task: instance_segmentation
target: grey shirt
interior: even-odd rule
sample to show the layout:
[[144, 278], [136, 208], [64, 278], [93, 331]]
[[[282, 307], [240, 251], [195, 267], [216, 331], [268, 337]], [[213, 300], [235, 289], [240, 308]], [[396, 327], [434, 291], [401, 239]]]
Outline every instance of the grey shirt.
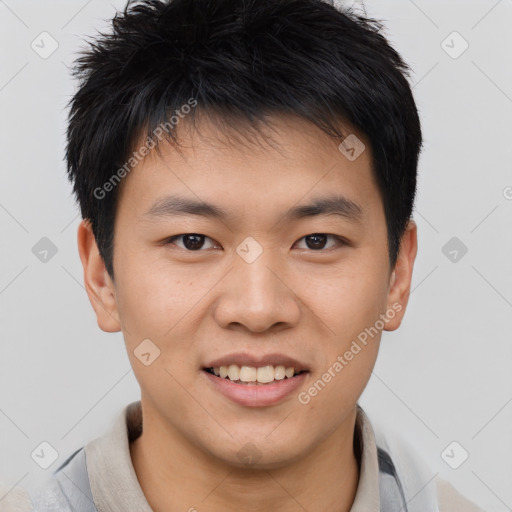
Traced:
[[[34, 512], [152, 512], [138, 481], [131, 459], [129, 446], [142, 432], [142, 414], [140, 400], [124, 407], [109, 430], [74, 453], [55, 470], [47, 484], [33, 492]], [[358, 405], [354, 438], [354, 448], [359, 467], [359, 481], [351, 512], [483, 512], [479, 508], [464, 498], [446, 481], [432, 476], [416, 455], [411, 453], [410, 447], [391, 443], [381, 432], [376, 436], [368, 417]]]

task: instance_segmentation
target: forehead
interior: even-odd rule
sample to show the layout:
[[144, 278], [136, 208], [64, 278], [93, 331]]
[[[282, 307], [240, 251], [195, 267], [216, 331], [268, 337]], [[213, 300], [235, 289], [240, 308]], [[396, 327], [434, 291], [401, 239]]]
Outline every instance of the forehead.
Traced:
[[260, 132], [246, 132], [244, 126], [237, 127], [205, 118], [199, 126], [193, 127], [185, 122], [179, 128], [180, 152], [164, 140], [159, 144], [160, 155], [153, 150], [125, 179], [117, 202], [126, 206], [140, 219], [156, 218], [173, 210], [201, 210], [213, 218], [251, 211], [255, 214], [262, 214], [261, 208], [285, 208], [291, 217], [300, 218], [305, 209], [320, 206], [318, 202], [327, 199], [331, 202], [330, 206], [362, 218], [381, 207], [380, 197], [371, 166], [371, 149], [366, 136], [347, 126], [343, 132], [348, 136], [342, 145], [307, 121], [288, 116], [272, 118], [270, 127], [263, 126]]

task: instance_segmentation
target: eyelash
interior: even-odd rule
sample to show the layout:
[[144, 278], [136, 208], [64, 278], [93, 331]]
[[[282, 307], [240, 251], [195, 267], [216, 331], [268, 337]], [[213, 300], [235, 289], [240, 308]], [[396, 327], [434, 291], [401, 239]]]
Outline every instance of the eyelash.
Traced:
[[[323, 233], [310, 233], [312, 234], [306, 235], [298, 240], [299, 241], [315, 235], [325, 236], [336, 241], [338, 245], [333, 247], [330, 247], [326, 249], [304, 249], [313, 252], [328, 252], [342, 246], [350, 245], [345, 239], [339, 236], [331, 234]], [[191, 235], [202, 237], [205, 239], [214, 240], [209, 237], [202, 235], [198, 233], [185, 233], [180, 235], [176, 235], [168, 238], [164, 241], [164, 245], [175, 245], [174, 241], [183, 237]], [[195, 251], [194, 250], [190, 250], [184, 247], [179, 247], [179, 248], [191, 253], [205, 251], [202, 248]]]

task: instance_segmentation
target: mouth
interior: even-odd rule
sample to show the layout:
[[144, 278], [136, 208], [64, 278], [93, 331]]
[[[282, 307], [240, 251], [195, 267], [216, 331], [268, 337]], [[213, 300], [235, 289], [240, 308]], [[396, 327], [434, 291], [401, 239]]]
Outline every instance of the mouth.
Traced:
[[[237, 405], [245, 407], [267, 407], [276, 405], [290, 397], [306, 384], [311, 372], [297, 361], [281, 355], [256, 358], [241, 354], [235, 357], [230, 356], [214, 361], [202, 368], [202, 372], [208, 384], [213, 390]], [[273, 359], [276, 364], [270, 364]], [[235, 360], [238, 364], [233, 363]]]
[[309, 372], [308, 370], [296, 368], [292, 366], [277, 365], [253, 366], [231, 364], [212, 367], [203, 368], [203, 371], [221, 379], [227, 380], [235, 384], [251, 386], [263, 386], [292, 379]]
[[238, 352], [225, 355], [214, 360], [207, 361], [201, 369], [208, 387], [239, 406], [248, 407], [266, 407], [276, 405], [288, 399], [302, 387], [307, 384], [311, 369], [298, 360], [283, 353], [251, 354], [247, 352]]

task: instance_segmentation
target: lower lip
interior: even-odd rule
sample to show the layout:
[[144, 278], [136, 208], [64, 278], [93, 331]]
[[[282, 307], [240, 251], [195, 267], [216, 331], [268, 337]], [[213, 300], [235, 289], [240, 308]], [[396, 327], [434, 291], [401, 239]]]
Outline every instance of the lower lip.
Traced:
[[209, 380], [216, 388], [219, 392], [239, 405], [251, 407], [262, 407], [276, 404], [281, 401], [295, 391], [298, 387], [302, 385], [307, 377], [308, 372], [305, 372], [291, 378], [287, 378], [267, 384], [237, 384], [226, 378], [221, 378], [203, 370], [203, 372]]

